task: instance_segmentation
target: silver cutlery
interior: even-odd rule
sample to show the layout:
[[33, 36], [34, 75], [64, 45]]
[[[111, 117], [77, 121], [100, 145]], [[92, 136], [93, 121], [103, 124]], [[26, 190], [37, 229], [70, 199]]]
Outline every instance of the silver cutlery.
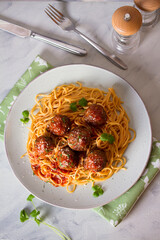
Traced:
[[96, 49], [105, 57], [111, 62], [120, 68], [124, 70], [125, 70], [128, 68], [126, 64], [118, 57], [114, 54], [111, 53], [107, 50], [103, 48], [99, 45], [84, 35], [84, 34], [77, 30], [75, 26], [71, 20], [63, 15], [63, 14], [50, 4], [49, 4], [48, 8], [47, 8], [44, 10], [47, 15], [60, 27], [64, 30], [67, 31], [73, 31], [77, 33], [78, 34], [89, 43]]
[[87, 52], [86, 50], [67, 43], [59, 40], [47, 37], [37, 33], [33, 32], [30, 30], [26, 28], [8, 22], [0, 19], [0, 29], [15, 35], [23, 38], [30, 37], [41, 41], [66, 51], [79, 56], [83, 56], [87, 54]]

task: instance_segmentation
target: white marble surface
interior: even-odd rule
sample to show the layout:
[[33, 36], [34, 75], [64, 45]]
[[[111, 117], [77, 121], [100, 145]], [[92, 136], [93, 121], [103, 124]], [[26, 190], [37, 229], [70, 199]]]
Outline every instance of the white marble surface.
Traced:
[[[89, 54], [85, 57], [78, 57], [32, 39], [21, 39], [4, 32], [0, 31], [0, 103], [5, 96], [37, 55], [39, 54], [55, 66], [65, 65], [75, 63], [82, 63], [95, 65], [112, 71], [118, 74], [127, 80], [138, 91], [146, 106], [150, 116], [154, 136], [160, 139], [160, 129], [159, 125], [160, 113], [160, 41], [160, 22], [152, 29], [141, 33], [141, 42], [139, 48], [135, 54], [123, 57], [129, 67], [127, 71], [120, 70], [110, 63], [93, 48], [73, 33], [68, 33], [64, 32], [51, 22], [46, 16], [43, 11], [48, 2], [16, 2], [0, 1], [0, 18], [18, 23], [38, 32], [70, 42], [85, 47]], [[115, 229], [105, 220], [91, 210], [71, 210], [52, 207], [36, 199], [36, 204], [44, 209], [47, 215], [46, 221], [58, 227], [69, 235], [74, 240], [91, 240], [108, 239], [121, 240], [125, 239], [130, 240], [134, 239], [147, 240], [151, 239], [156, 240], [160, 239], [160, 209], [159, 205], [160, 193], [160, 175], [158, 175], [137, 203], [133, 210], [130, 213]], [[27, 240], [38, 239], [42, 240], [61, 239], [45, 226], [38, 227], [35, 223], [29, 222], [22, 224], [19, 220], [19, 213], [22, 208], [28, 205], [25, 200], [29, 193], [15, 177], [8, 163], [4, 147], [4, 143], [0, 141], [0, 240]], [[120, 6], [126, 4], [126, 1], [120, 1], [92, 2], [55, 2], [54, 4], [77, 23], [79, 30], [81, 30], [108, 50], [111, 46], [111, 17], [114, 11]]]

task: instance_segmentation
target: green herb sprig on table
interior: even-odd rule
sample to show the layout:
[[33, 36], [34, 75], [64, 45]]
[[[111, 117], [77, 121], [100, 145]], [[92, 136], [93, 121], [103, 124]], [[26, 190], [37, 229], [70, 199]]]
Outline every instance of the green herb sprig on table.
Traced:
[[29, 213], [28, 213], [24, 210], [25, 209], [21, 210], [20, 215], [20, 221], [23, 222], [24, 222], [30, 219], [36, 222], [38, 225], [38, 227], [41, 223], [47, 226], [52, 230], [60, 237], [62, 238], [60, 239], [67, 240], [71, 240], [71, 238], [70, 238], [63, 233], [57, 228], [45, 222], [39, 215], [40, 215], [40, 211], [38, 210], [37, 209], [33, 201], [33, 200], [35, 197], [31, 194], [30, 194], [27, 199], [28, 202], [29, 200], [32, 204], [34, 208], [34, 210]]
[[23, 118], [22, 118], [19, 120], [25, 124], [28, 122], [29, 122], [29, 111], [27, 110], [25, 110], [22, 112]]
[[95, 197], [100, 197], [98, 196], [103, 195], [104, 191], [101, 187], [102, 186], [96, 185], [95, 185], [93, 186], [92, 187], [93, 192], [94, 190], [93, 195]]

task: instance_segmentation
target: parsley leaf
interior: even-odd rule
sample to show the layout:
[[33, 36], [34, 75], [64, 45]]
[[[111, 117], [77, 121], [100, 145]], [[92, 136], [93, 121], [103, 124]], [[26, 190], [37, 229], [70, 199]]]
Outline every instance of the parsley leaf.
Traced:
[[29, 116], [29, 111], [28, 110], [24, 110], [22, 113], [22, 114], [24, 118], [28, 118]]
[[29, 118], [23, 118], [25, 119], [22, 118], [19, 120], [25, 124], [28, 122], [29, 122]]
[[84, 97], [80, 99], [78, 103], [79, 105], [83, 107], [86, 106], [87, 106], [88, 103], [86, 99]]
[[102, 186], [96, 185], [95, 184], [92, 188], [93, 192], [94, 190], [93, 195], [94, 197], [98, 197], [104, 193], [104, 190], [100, 187]]
[[95, 191], [94, 193], [93, 191], [93, 196], [96, 197], [100, 196], [99, 195], [97, 191]]
[[107, 141], [112, 144], [113, 144], [113, 143], [115, 140], [114, 136], [110, 134], [106, 133], [102, 133], [100, 137], [100, 140], [103, 141]]
[[23, 118], [22, 118], [19, 120], [25, 124], [28, 122], [29, 122], [29, 111], [27, 110], [25, 110], [22, 112]]
[[31, 194], [30, 194], [27, 199], [27, 201], [32, 201], [33, 198], [36, 198]]
[[29, 219], [29, 217], [24, 209], [22, 211], [21, 209], [20, 216], [20, 221], [23, 222], [24, 222]]
[[39, 226], [42, 221], [39, 219], [35, 217], [34, 219], [37, 224], [38, 224]]
[[35, 208], [30, 214], [31, 217], [37, 217], [40, 213], [40, 211], [37, 211]]
[[92, 190], [95, 191], [99, 190], [100, 189], [99, 185], [94, 185], [93, 187], [92, 185]]
[[74, 102], [70, 104], [70, 108], [73, 112], [77, 111], [77, 107], [76, 102]]

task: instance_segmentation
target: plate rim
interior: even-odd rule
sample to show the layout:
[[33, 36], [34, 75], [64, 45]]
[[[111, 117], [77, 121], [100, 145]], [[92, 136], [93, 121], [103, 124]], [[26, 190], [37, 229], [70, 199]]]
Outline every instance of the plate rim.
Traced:
[[123, 78], [119, 75], [107, 69], [97, 66], [89, 64], [85, 64], [81, 63], [79, 64], [75, 63], [77, 64], [70, 64], [58, 66], [48, 70], [39, 75], [29, 82], [22, 90], [16, 98], [11, 107], [7, 115], [6, 122], [4, 130], [4, 140], [5, 150], [9, 164], [13, 172], [16, 177], [26, 190], [33, 194], [35, 197], [44, 202], [52, 206], [54, 206], [67, 209], [80, 209], [78, 210], [86, 209], [90, 209], [97, 208], [103, 205], [100, 204], [100, 205], [97, 204], [94, 208], [93, 206], [89, 207], [88, 206], [84, 207], [70, 207], [64, 206], [57, 204], [52, 203], [46, 200], [45, 199], [38, 196], [30, 190], [27, 187], [21, 180], [14, 170], [14, 168], [12, 162], [9, 157], [9, 155], [7, 149], [7, 142], [6, 138], [7, 133], [7, 129], [10, 113], [18, 100], [19, 96], [25, 91], [25, 89], [29, 87], [31, 83], [37, 80], [37, 78], [41, 77], [41, 76], [60, 68], [81, 66], [82, 67], [91, 67], [106, 71], [107, 72], [111, 73], [116, 76], [118, 76], [121, 80], [129, 85], [134, 91], [137, 95], [143, 106], [147, 115], [148, 120], [149, 124], [150, 136], [150, 141], [149, 139], [150, 144], [148, 153], [146, 161], [144, 166], [143, 169], [139, 175], [130, 187], [119, 195], [115, 197], [111, 200], [110, 201], [105, 203], [104, 205], [105, 205], [120, 197], [121, 196], [134, 186], [138, 180], [139, 180], [143, 173], [148, 163], [151, 152], [152, 146], [152, 131], [151, 120], [147, 110], [146, 106], [143, 101], [136, 89], [125, 79]]

